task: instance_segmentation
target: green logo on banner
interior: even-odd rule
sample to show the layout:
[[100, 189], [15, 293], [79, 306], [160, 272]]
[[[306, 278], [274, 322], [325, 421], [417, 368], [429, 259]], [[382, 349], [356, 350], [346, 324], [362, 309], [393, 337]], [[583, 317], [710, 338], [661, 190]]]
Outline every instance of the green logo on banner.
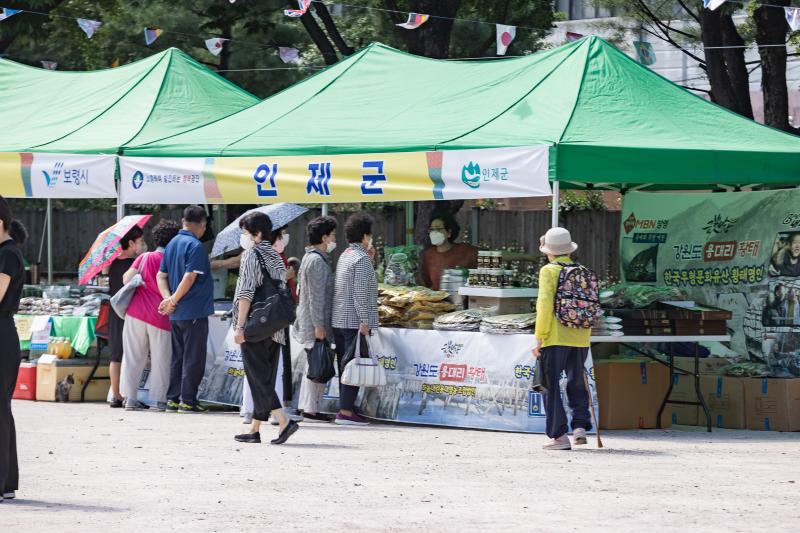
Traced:
[[469, 164], [462, 167], [462, 181], [469, 187], [473, 189], [478, 189], [480, 186], [481, 169], [478, 163], [470, 162]]

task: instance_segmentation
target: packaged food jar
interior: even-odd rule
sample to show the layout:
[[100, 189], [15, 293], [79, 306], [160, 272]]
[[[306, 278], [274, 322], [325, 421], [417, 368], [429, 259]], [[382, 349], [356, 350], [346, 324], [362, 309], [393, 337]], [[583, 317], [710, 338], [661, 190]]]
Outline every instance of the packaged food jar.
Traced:
[[504, 287], [511, 288], [517, 286], [518, 276], [518, 272], [515, 270], [504, 270], [505, 277], [504, 282]]
[[488, 264], [489, 260], [488, 252], [484, 251], [479, 251], [478, 254], [478, 264], [477, 262], [478, 269], [488, 268]]
[[502, 264], [502, 251], [492, 251], [490, 257], [490, 268], [495, 269], [500, 269]]
[[500, 269], [491, 269], [487, 271], [487, 286], [493, 288], [502, 288], [504, 281], [504, 271]]
[[477, 269], [471, 269], [469, 270], [468, 279], [468, 285], [474, 287], [479, 285], [479, 270]]

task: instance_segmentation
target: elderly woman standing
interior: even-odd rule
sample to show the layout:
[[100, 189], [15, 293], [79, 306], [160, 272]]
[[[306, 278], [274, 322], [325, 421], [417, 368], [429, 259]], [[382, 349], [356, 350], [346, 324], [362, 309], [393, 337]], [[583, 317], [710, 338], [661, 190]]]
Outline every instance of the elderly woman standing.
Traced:
[[271, 441], [272, 444], [284, 444], [300, 426], [285, 416], [275, 388], [281, 346], [286, 342], [284, 330], [279, 331], [271, 338], [256, 342], [245, 341], [244, 330], [254, 296], [263, 284], [276, 282], [286, 284], [286, 269], [282, 259], [268, 241], [273, 228], [270, 219], [262, 213], [255, 212], [241, 218], [240, 223], [242, 234], [240, 244], [244, 250], [234, 300], [233, 322], [235, 329], [235, 342], [241, 345], [245, 374], [253, 396], [254, 405], [253, 422], [250, 432], [235, 436], [236, 441], [250, 443], [260, 443], [260, 422], [269, 420], [270, 414], [279, 421], [279, 436]]
[[[336, 221], [333, 217], [323, 216], [310, 221], [307, 227], [309, 243], [298, 271], [300, 302], [297, 313], [297, 318], [294, 328], [294, 338], [303, 345], [308, 354], [317, 340], [333, 342], [332, 314], [334, 287], [334, 278], [330, 262], [330, 255], [336, 247]], [[330, 418], [319, 413], [319, 402], [324, 391], [325, 384], [304, 379], [302, 383], [298, 408], [303, 411], [303, 418], [310, 421], [330, 422]]]

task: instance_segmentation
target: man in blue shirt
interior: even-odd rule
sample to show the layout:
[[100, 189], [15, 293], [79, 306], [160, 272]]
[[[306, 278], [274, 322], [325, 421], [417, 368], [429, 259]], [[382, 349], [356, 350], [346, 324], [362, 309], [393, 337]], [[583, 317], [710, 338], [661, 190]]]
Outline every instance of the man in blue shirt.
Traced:
[[197, 402], [197, 392], [205, 370], [209, 324], [208, 317], [214, 313], [213, 298], [213, 283], [209, 259], [199, 239], [206, 232], [207, 218], [204, 208], [198, 206], [190, 206], [183, 211], [183, 229], [166, 247], [158, 276], [158, 287], [164, 299], [159, 307], [159, 312], [170, 315], [173, 350], [169, 388], [167, 395], [167, 412], [198, 413], [206, 411]]

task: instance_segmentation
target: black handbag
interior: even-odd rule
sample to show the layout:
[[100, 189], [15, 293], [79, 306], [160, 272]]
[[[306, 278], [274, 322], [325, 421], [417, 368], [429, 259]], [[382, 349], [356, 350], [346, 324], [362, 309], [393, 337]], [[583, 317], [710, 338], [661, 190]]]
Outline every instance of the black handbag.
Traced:
[[530, 388], [533, 391], [539, 393], [546, 393], [550, 387], [547, 376], [546, 369], [546, 357], [543, 352], [536, 360], [534, 367], [534, 372]]
[[307, 357], [308, 361], [308, 365], [307, 378], [313, 382], [318, 383], [325, 384], [336, 375], [334, 363], [335, 355], [327, 340], [316, 340], [312, 349], [308, 351]]
[[251, 305], [250, 311], [244, 329], [244, 337], [247, 342], [259, 342], [271, 338], [275, 333], [288, 327], [296, 320], [296, 307], [287, 284], [282, 283], [271, 278], [260, 254], [254, 251], [262, 269], [263, 281], [262, 285], [256, 289]]

